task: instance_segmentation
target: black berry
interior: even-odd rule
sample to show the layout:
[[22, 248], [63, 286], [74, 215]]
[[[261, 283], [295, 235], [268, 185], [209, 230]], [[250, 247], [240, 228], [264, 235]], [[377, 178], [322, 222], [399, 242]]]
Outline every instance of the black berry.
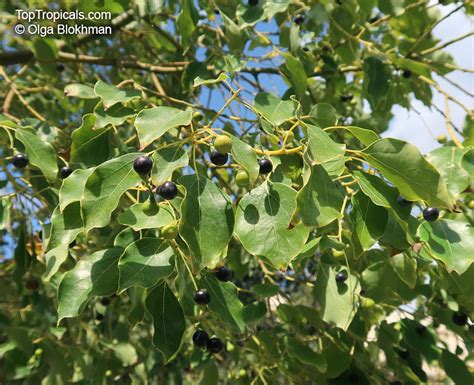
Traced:
[[467, 324], [468, 320], [468, 318], [467, 314], [461, 312], [457, 312], [453, 314], [452, 319], [453, 323], [459, 326], [463, 326]]
[[61, 73], [62, 72], [65, 70], [65, 65], [61, 63], [59, 63], [58, 65], [57, 63], [56, 70]]
[[398, 204], [402, 207], [407, 207], [411, 206], [412, 202], [407, 200], [402, 196], [399, 196], [397, 199]]
[[410, 78], [412, 74], [413, 73], [409, 70], [407, 69], [402, 72], [402, 76], [405, 78]]
[[353, 99], [353, 95], [351, 94], [340, 95], [340, 100], [343, 102], [348, 102], [352, 100]]
[[272, 162], [269, 159], [263, 158], [259, 160], [259, 170], [260, 174], [268, 174], [273, 170], [273, 166]]
[[439, 210], [436, 208], [430, 207], [428, 207], [423, 210], [423, 216], [426, 221], [431, 222], [432, 222], [438, 219], [439, 215]]
[[194, 295], [194, 301], [199, 305], [206, 305], [210, 303], [211, 299], [211, 297], [209, 293], [206, 289], [202, 289], [197, 291], [196, 291]]
[[97, 321], [101, 321], [105, 318], [103, 314], [99, 313], [97, 313], [95, 318]]
[[218, 338], [214, 338], [216, 337], [212, 338], [208, 341], [207, 346], [208, 351], [215, 354], [220, 352], [223, 350], [224, 346], [223, 342]]
[[348, 277], [347, 278], [347, 273], [343, 271], [336, 274], [335, 279], [337, 283], [342, 283], [346, 281]]
[[68, 177], [73, 171], [72, 169], [67, 166], [65, 166], [60, 169], [60, 175], [62, 179], [64, 179]]
[[222, 165], [226, 164], [229, 158], [228, 154], [222, 154], [216, 151], [212, 151], [210, 157], [211, 162], [216, 165]]
[[101, 300], [101, 304], [104, 306], [108, 306], [110, 303], [110, 299], [107, 297], [103, 297]]
[[399, 350], [398, 352], [398, 356], [403, 359], [406, 360], [410, 357], [410, 355], [409, 351], [405, 350]]
[[35, 279], [30, 279], [25, 282], [25, 287], [29, 290], [34, 291], [38, 290], [39, 286], [39, 281]]
[[362, 287], [360, 290], [360, 296], [364, 296], [366, 293], [366, 288]]
[[140, 156], [135, 159], [133, 166], [134, 169], [138, 174], [143, 176], [149, 174], [152, 168], [153, 164], [153, 163], [152, 159], [146, 156]]
[[297, 15], [293, 20], [295, 24], [300, 25], [304, 23], [305, 19], [303, 15]]
[[227, 282], [231, 280], [233, 275], [231, 270], [226, 267], [219, 267], [215, 273], [216, 278], [220, 281], [223, 282]]
[[21, 169], [26, 167], [28, 165], [29, 161], [29, 160], [26, 154], [16, 154], [13, 158], [13, 165], [17, 168]]
[[248, 5], [250, 6], [254, 6], [258, 5], [258, 0], [248, 0]]
[[199, 347], [206, 347], [209, 341], [209, 337], [208, 333], [202, 330], [197, 330], [193, 335], [192, 339], [194, 344]]
[[171, 200], [175, 198], [177, 194], [178, 190], [176, 185], [172, 182], [168, 181], [163, 184], [157, 188], [157, 191], [159, 195], [163, 198], [167, 200]]
[[421, 336], [422, 335], [426, 332], [426, 327], [423, 325], [419, 324], [419, 326], [418, 324], [415, 330], [417, 334]]

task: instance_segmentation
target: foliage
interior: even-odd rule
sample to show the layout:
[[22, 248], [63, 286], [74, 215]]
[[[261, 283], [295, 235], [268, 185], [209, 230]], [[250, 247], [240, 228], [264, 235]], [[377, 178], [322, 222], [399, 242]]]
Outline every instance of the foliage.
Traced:
[[[7, 384], [94, 384], [117, 383], [148, 384], [424, 384], [435, 370], [441, 383], [471, 384], [474, 309], [473, 152], [472, 112], [438, 86], [438, 80], [459, 68], [432, 31], [450, 8], [471, 15], [472, 4], [446, 0], [436, 4], [413, 0], [275, 1], [111, 0], [49, 3], [49, 9], [112, 11], [113, 20], [68, 21], [72, 25], [112, 25], [111, 35], [14, 35], [15, 9], [28, 9], [25, 1], [3, 2], [1, 67], [3, 112], [0, 116], [1, 191], [0, 222], [3, 256], [0, 261], [0, 382]], [[385, 136], [395, 105], [409, 109], [414, 98], [431, 107], [434, 91], [446, 98], [445, 118], [449, 140], [425, 156], [411, 143]], [[193, 344], [193, 335], [199, 329], [224, 342], [223, 352], [215, 338], [209, 352]], [[466, 124], [462, 130], [451, 123], [448, 107], [457, 102], [466, 112]], [[151, 157], [151, 162], [135, 163], [139, 156]], [[26, 168], [15, 154], [28, 156]], [[448, 344], [449, 335], [456, 337], [457, 347]], [[40, 25], [53, 26], [53, 20], [41, 20]]]

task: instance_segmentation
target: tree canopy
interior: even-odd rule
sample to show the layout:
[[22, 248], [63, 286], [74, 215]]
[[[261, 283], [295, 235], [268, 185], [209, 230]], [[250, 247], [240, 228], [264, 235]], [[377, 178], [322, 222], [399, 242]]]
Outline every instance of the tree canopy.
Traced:
[[[443, 41], [432, 30], [457, 13], [472, 15], [474, 7], [471, 1], [363, 0], [311, 1], [289, 0], [108, 0], [39, 2], [5, 1], [1, 8], [0, 98], [0, 383], [5, 384], [278, 384], [471, 384], [473, 380], [474, 295], [473, 163], [474, 124], [469, 106], [442, 88], [442, 78], [472, 98], [472, 89], [449, 78], [455, 72], [472, 73], [472, 69], [460, 67], [445, 48], [473, 34]], [[425, 155], [413, 144], [386, 135], [397, 105], [411, 111], [414, 99], [438, 112], [446, 133], [438, 138], [440, 146]], [[449, 110], [455, 105], [466, 113], [463, 127], [454, 124]], [[446, 103], [439, 107], [432, 100], [439, 93]]]

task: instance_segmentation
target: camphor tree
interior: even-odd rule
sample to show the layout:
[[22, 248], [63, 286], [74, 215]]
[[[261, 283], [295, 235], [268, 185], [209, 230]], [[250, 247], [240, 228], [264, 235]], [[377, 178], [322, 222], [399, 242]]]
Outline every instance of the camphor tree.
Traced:
[[[445, 41], [433, 37], [433, 29], [457, 13], [473, 14], [470, 1], [363, 0], [321, 1], [275, 0], [167, 0], [53, 2], [3, 1], [0, 64], [1, 267], [0, 276], [0, 384], [298, 384], [471, 384], [474, 310], [473, 147], [474, 124], [469, 109], [441, 86], [453, 71], [464, 71], [443, 48], [467, 36]], [[439, 112], [439, 126], [447, 126], [439, 148], [423, 156], [413, 144], [384, 136], [396, 105], [409, 109], [414, 98]], [[47, 9], [69, 11], [110, 11], [113, 17], [103, 20], [51, 20], [19, 21], [15, 10]], [[78, 35], [18, 35], [14, 29], [17, 24], [110, 26], [110, 33]], [[466, 111], [464, 127], [452, 123], [449, 108], [456, 104]], [[431, 101], [439, 93], [447, 102], [439, 107]]]

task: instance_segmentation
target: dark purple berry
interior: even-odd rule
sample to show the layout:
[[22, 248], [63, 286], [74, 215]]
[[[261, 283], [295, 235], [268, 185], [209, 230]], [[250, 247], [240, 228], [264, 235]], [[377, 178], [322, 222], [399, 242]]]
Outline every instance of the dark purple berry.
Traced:
[[226, 267], [220, 267], [216, 270], [215, 275], [216, 277], [219, 281], [223, 282], [227, 282], [231, 280], [233, 275], [232, 270], [231, 270]]
[[211, 299], [211, 297], [209, 293], [206, 289], [203, 289], [196, 291], [194, 295], [194, 300], [196, 304], [201, 305], [206, 305], [210, 303]]
[[459, 326], [464, 326], [466, 325], [468, 321], [468, 315], [462, 312], [457, 312], [453, 314], [452, 319], [453, 323]]
[[171, 200], [175, 198], [178, 192], [177, 185], [170, 181], [168, 181], [163, 184], [157, 188], [157, 191], [159, 195], [163, 198], [167, 200]]
[[13, 164], [16, 168], [21, 169], [25, 168], [28, 165], [29, 161], [29, 160], [26, 154], [16, 154], [13, 158]]
[[62, 179], [64, 179], [68, 177], [73, 171], [72, 169], [67, 166], [65, 166], [60, 169], [60, 175]]
[[192, 339], [194, 344], [199, 347], [206, 347], [209, 341], [209, 337], [208, 333], [202, 330], [197, 330], [193, 335]]
[[402, 72], [402, 76], [405, 78], [410, 78], [412, 74], [413, 73], [409, 70], [407, 69]]
[[95, 319], [100, 322], [101, 321], [105, 318], [103, 314], [99, 313], [97, 313]]
[[293, 20], [295, 24], [300, 25], [302, 25], [304, 23], [305, 19], [303, 15], [297, 15]]
[[224, 345], [222, 341], [218, 338], [214, 337], [209, 340], [207, 344], [207, 348], [209, 352], [215, 354], [220, 352], [224, 349]]
[[353, 99], [353, 95], [351, 94], [340, 95], [340, 100], [343, 102], [348, 102], [352, 100]]
[[344, 283], [347, 279], [347, 273], [343, 271], [336, 274], [335, 279], [337, 283]]
[[152, 169], [153, 163], [152, 159], [146, 156], [140, 156], [135, 159], [133, 166], [134, 169], [139, 175], [144, 176], [148, 175]]
[[439, 215], [439, 210], [436, 208], [432, 207], [428, 207], [423, 210], [423, 216], [426, 221], [431, 222], [432, 222], [438, 219]]
[[409, 351], [405, 350], [399, 350], [398, 353], [398, 355], [401, 359], [406, 360], [410, 357], [410, 355]]
[[29, 290], [34, 291], [38, 290], [39, 286], [39, 281], [35, 279], [30, 279], [25, 282], [25, 287]]
[[216, 151], [212, 151], [210, 157], [211, 162], [216, 165], [220, 166], [221, 165], [225, 165], [227, 162], [229, 158], [228, 154], [222, 154]]
[[262, 175], [268, 174], [273, 170], [273, 166], [272, 162], [269, 159], [263, 158], [259, 160], [259, 170], [260, 174], [264, 174]]
[[62, 72], [65, 70], [65, 65], [61, 63], [59, 63], [58, 65], [57, 63], [56, 70], [61, 73]]
[[107, 297], [103, 297], [101, 300], [101, 304], [104, 306], [108, 306], [110, 303], [110, 299]]

